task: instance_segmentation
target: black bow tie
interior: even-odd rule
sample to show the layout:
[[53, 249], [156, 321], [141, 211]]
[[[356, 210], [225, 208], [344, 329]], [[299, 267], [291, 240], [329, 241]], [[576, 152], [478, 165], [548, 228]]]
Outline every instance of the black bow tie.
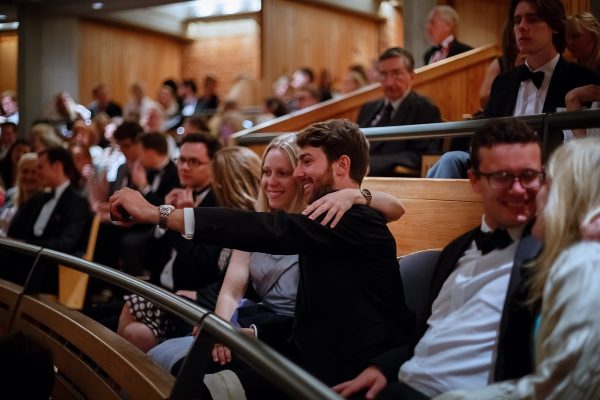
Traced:
[[496, 249], [500, 250], [505, 248], [509, 246], [513, 241], [508, 232], [504, 229], [497, 229], [492, 232], [484, 232], [479, 229], [476, 233], [474, 239], [477, 247], [482, 253], [484, 255]]
[[530, 70], [527, 66], [523, 65], [519, 71], [519, 80], [524, 81], [531, 80], [538, 90], [541, 86], [545, 75], [543, 71], [534, 72]]

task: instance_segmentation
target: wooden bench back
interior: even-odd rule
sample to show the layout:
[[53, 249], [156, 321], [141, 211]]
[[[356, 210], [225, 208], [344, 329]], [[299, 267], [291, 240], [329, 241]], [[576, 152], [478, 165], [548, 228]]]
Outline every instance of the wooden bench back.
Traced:
[[20, 286], [10, 282], [0, 279], [0, 336], [8, 332], [10, 328], [11, 322], [15, 309], [17, 306], [18, 300], [23, 288]]
[[459, 235], [480, 224], [483, 211], [480, 195], [474, 193], [468, 180], [415, 179], [411, 178], [380, 178], [368, 177], [364, 181], [362, 186], [371, 190], [383, 191], [394, 195], [402, 201], [405, 207], [406, 211], [400, 220], [393, 222], [388, 225], [396, 241], [398, 257], [420, 250], [442, 248]]
[[23, 295], [13, 322], [12, 332], [20, 331], [36, 339], [52, 351], [57, 374], [52, 397], [56, 399], [86, 398], [91, 399], [167, 399], [174, 382], [174, 377], [154, 363], [148, 356], [112, 331], [77, 311], [71, 310], [60, 304], [47, 295]]

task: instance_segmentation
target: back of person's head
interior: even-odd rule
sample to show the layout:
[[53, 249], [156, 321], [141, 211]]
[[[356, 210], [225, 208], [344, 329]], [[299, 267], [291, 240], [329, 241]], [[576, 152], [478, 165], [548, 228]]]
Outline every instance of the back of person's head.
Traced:
[[567, 18], [566, 29], [567, 38], [572, 37], [578, 37], [587, 33], [590, 35], [593, 42], [592, 50], [590, 54], [584, 57], [577, 56], [577, 62], [582, 65], [593, 70], [600, 70], [600, 23], [593, 14], [586, 12], [578, 13]]
[[77, 169], [75, 165], [73, 157], [69, 150], [59, 146], [54, 146], [42, 151], [43, 152], [38, 153], [39, 158], [44, 155], [48, 158], [49, 165], [58, 162], [62, 165], [64, 175], [69, 178], [70, 182], [75, 186], [79, 185], [81, 177], [80, 173]]
[[212, 164], [213, 179], [212, 185], [215, 196], [220, 206], [231, 208], [238, 208], [248, 210], [254, 210], [256, 206], [256, 200], [258, 195], [260, 184], [260, 174], [261, 166], [259, 157], [251, 150], [245, 147], [232, 146], [222, 149], [215, 153]]
[[551, 156], [546, 168], [546, 173], [548, 185], [545, 190], [546, 202], [543, 210], [538, 210], [538, 218], [542, 224], [544, 246], [540, 255], [534, 263], [536, 267], [536, 273], [533, 279], [531, 299], [536, 300], [541, 298], [548, 271], [553, 262], [557, 259], [561, 252], [574, 243], [582, 240], [580, 225], [589, 223], [592, 218], [600, 213], [600, 146], [600, 137], [589, 137], [568, 142], [557, 149]]
[[445, 5], [438, 5], [433, 8], [430, 15], [435, 15], [442, 20], [448, 23], [455, 29], [459, 22], [459, 17], [456, 11], [451, 6]]
[[208, 158], [212, 160], [217, 152], [223, 147], [222, 143], [216, 138], [206, 133], [190, 133], [183, 138], [181, 142], [181, 147], [186, 143], [202, 143], [207, 147], [207, 152]]
[[35, 151], [39, 151], [45, 149], [56, 146], [63, 146], [64, 142], [61, 138], [56, 132], [55, 128], [48, 124], [44, 123], [38, 123], [33, 125], [30, 131], [29, 135], [30, 141]]
[[478, 128], [474, 133], [471, 139], [471, 146], [470, 157], [473, 170], [478, 171], [480, 163], [479, 148], [490, 148], [496, 145], [505, 144], [520, 144], [535, 143], [540, 145], [540, 138], [538, 134], [530, 129], [529, 126], [515, 118], [507, 118], [499, 120], [493, 120]]
[[398, 57], [403, 59], [408, 72], [413, 73], [415, 64], [413, 55], [409, 51], [404, 48], [398, 47], [393, 47], [387, 49], [379, 55], [378, 60], [380, 62], [389, 59]]
[[[296, 134], [292, 133], [279, 135], [272, 140], [264, 151], [261, 163], [261, 171], [262, 171], [267, 154], [273, 150], [279, 150], [286, 158], [290, 162], [291, 170], [294, 171], [298, 163], [298, 147], [296, 143]], [[306, 204], [304, 202], [302, 189], [300, 183], [296, 180], [296, 194], [289, 207], [286, 211], [293, 213], [297, 213], [303, 210]], [[268, 200], [265, 192], [261, 189], [259, 193], [257, 204], [257, 211], [269, 211], [270, 209]]]
[[209, 132], [210, 130], [207, 123], [206, 117], [197, 115], [193, 115], [185, 118], [184, 125], [186, 132], [186, 134], [193, 133]]
[[50, 350], [42, 345], [37, 341], [21, 333], [8, 336], [0, 337], [0, 379], [3, 383], [2, 388], [3, 398], [14, 399], [48, 400], [52, 392], [55, 379], [53, 356]]
[[285, 115], [289, 112], [287, 106], [280, 98], [273, 96], [267, 97], [264, 101], [266, 107], [269, 111], [272, 114], [276, 117], [279, 117]]
[[533, 5], [539, 18], [546, 22], [553, 32], [553, 43], [556, 50], [560, 53], [564, 52], [566, 44], [566, 17], [564, 5], [561, 0], [511, 0], [508, 18], [514, 26], [514, 12], [520, 2], [527, 2]]
[[302, 73], [302, 74], [306, 76], [308, 83], [310, 83], [314, 82], [314, 75], [315, 75], [313, 71], [310, 67], [304, 66], [299, 68], [296, 70]]
[[178, 89], [177, 83], [172, 79], [167, 79], [163, 81], [162, 85], [170, 88], [172, 92], [172, 93], [176, 94]]
[[182, 85], [187, 88], [191, 90], [192, 93], [196, 94], [198, 90], [196, 82], [192, 79], [185, 79], [187, 80], [183, 80]]
[[164, 156], [168, 155], [168, 143], [165, 135], [159, 132], [151, 132], [141, 136], [140, 141], [144, 150], [153, 150], [158, 154]]
[[15, 134], [18, 132], [18, 126], [16, 123], [7, 121], [5, 122], [0, 123], [0, 133], [4, 132], [5, 130], [12, 129]]
[[332, 119], [327, 121], [312, 124], [297, 134], [297, 144], [299, 148], [310, 146], [322, 149], [330, 164], [338, 159], [343, 155], [350, 157], [350, 178], [357, 183], [360, 184], [366, 174], [369, 163], [369, 148], [367, 140], [358, 125], [346, 119]]
[[131, 121], [125, 121], [119, 125], [114, 132], [113, 136], [116, 141], [121, 141], [129, 139], [134, 142], [139, 142], [140, 138], [144, 133], [143, 127], [139, 123]]

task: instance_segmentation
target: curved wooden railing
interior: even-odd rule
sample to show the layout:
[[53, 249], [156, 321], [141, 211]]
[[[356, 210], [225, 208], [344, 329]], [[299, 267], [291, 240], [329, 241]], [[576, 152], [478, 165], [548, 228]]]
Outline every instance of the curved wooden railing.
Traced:
[[[479, 109], [479, 88], [488, 65], [500, 53], [497, 45], [487, 45], [449, 58], [435, 64], [426, 66], [416, 69], [416, 80], [413, 88], [421, 94], [430, 98], [440, 109], [444, 120], [451, 121], [462, 120], [465, 113], [473, 113]], [[360, 107], [366, 102], [383, 97], [382, 86], [378, 83], [370, 85], [351, 93], [266, 122], [234, 134], [232, 138], [239, 138], [253, 133], [284, 132], [297, 131], [312, 123], [333, 118], [346, 118], [355, 121]]]

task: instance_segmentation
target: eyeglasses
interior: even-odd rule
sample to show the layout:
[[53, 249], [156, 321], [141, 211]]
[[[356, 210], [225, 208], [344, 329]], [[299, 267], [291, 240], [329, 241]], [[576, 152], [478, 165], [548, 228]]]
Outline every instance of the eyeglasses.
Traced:
[[185, 164], [186, 164], [191, 168], [193, 168], [209, 164], [209, 162], [203, 162], [196, 158], [191, 158], [179, 157], [178, 161], [177, 159], [177, 164], [181, 166]]
[[498, 171], [489, 173], [485, 173], [480, 171], [474, 171], [475, 175], [479, 177], [482, 176], [486, 177], [489, 181], [491, 187], [497, 189], [504, 189], [512, 187], [516, 179], [523, 188], [530, 189], [539, 188], [545, 179], [545, 172], [529, 169], [517, 175], [504, 171]]

